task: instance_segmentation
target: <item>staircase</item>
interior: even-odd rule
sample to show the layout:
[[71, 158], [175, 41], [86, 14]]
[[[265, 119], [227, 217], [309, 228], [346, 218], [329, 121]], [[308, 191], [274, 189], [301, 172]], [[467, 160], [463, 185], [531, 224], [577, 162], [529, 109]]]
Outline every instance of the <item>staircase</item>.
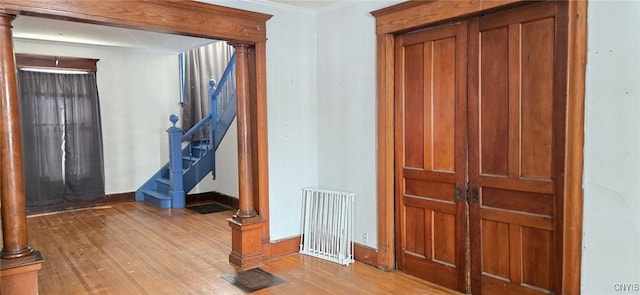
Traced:
[[159, 170], [136, 191], [135, 195], [136, 201], [144, 201], [161, 208], [183, 208], [185, 204], [185, 195], [194, 187], [211, 171], [215, 180], [215, 153], [223, 138], [236, 115], [235, 74], [235, 55], [233, 55], [218, 85], [214, 81], [210, 81], [210, 113], [189, 130], [183, 134], [181, 129], [175, 125], [179, 119], [176, 115], [171, 115], [170, 120], [173, 125], [167, 131], [169, 135], [169, 147], [170, 161]]

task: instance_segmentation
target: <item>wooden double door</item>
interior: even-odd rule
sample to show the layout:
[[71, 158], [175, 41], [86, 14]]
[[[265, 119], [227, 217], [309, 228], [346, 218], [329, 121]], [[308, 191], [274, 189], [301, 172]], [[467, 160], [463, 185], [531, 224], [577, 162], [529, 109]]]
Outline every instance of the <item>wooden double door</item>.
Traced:
[[562, 175], [563, 171], [566, 86], [566, 23], [562, 3], [553, 2], [530, 5], [396, 36], [395, 96], [396, 220], [397, 266], [399, 270], [453, 289], [474, 294], [532, 294], [559, 293], [562, 249]]

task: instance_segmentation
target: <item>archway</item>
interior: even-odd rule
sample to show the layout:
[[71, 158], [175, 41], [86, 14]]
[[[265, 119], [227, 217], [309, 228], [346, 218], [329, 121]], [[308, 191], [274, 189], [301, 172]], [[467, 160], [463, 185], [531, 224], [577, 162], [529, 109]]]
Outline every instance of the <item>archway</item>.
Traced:
[[240, 207], [237, 214], [229, 222], [232, 228], [232, 250], [229, 261], [236, 267], [245, 268], [256, 266], [264, 260], [263, 245], [269, 243], [267, 133], [266, 92], [266, 21], [272, 16], [264, 14], [196, 2], [104, 1], [51, 1], [47, 2], [37, 1], [7, 0], [0, 3], [0, 94], [0, 113], [3, 117], [0, 129], [2, 208], [3, 246], [2, 254], [3, 266], [11, 264], [4, 262], [23, 260], [31, 266], [36, 259], [34, 251], [29, 247], [27, 236], [19, 113], [14, 53], [11, 28], [12, 20], [22, 15], [59, 19], [103, 25], [230, 41], [243, 52], [237, 61], [238, 73], [238, 133], [239, 157]]

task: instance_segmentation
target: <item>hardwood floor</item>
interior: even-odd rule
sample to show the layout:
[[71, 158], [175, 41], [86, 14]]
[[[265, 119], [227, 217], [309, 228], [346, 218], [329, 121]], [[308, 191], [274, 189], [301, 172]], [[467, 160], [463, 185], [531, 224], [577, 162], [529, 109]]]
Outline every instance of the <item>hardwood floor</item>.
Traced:
[[[41, 252], [45, 259], [39, 278], [40, 294], [244, 294], [244, 292], [224, 280], [219, 276], [236, 271], [227, 261], [230, 250], [230, 229], [226, 221], [233, 211], [202, 215], [186, 209], [159, 209], [145, 204], [130, 202], [73, 211], [29, 216], [28, 221], [30, 242], [33, 247]], [[385, 272], [357, 262], [349, 266], [343, 266], [308, 256], [293, 254], [268, 262], [260, 268], [282, 279], [285, 283], [254, 292], [256, 294], [459, 294], [399, 272]]]

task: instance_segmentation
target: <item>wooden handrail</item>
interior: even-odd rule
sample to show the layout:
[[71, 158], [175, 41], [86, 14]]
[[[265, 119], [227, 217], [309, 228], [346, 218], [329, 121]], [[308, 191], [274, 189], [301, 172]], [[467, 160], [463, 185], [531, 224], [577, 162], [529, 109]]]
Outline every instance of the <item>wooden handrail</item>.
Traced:
[[203, 128], [211, 119], [211, 114], [208, 114], [208, 115], [201, 119], [197, 124], [192, 127], [186, 132], [181, 136], [181, 141], [188, 141], [195, 133]]

